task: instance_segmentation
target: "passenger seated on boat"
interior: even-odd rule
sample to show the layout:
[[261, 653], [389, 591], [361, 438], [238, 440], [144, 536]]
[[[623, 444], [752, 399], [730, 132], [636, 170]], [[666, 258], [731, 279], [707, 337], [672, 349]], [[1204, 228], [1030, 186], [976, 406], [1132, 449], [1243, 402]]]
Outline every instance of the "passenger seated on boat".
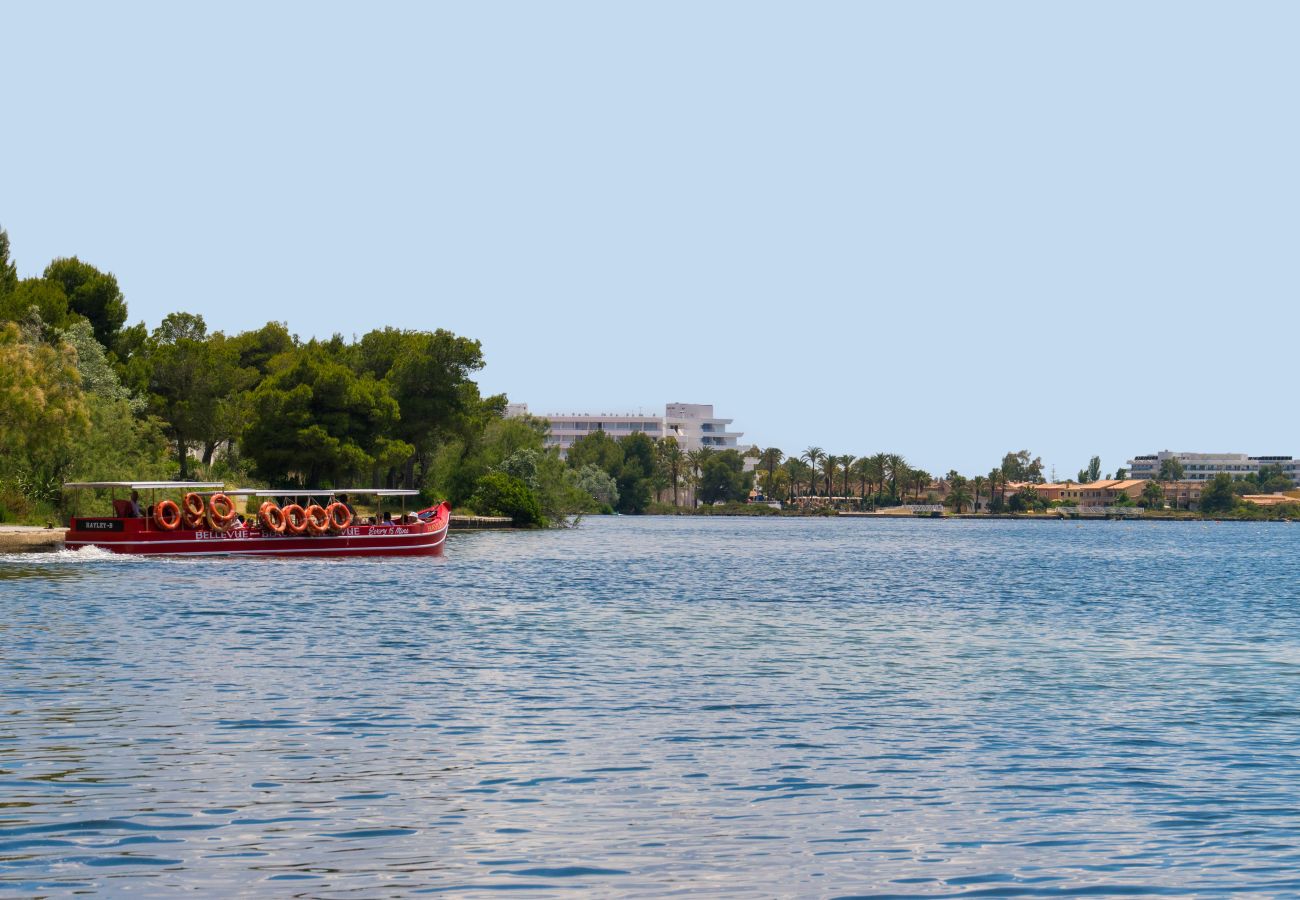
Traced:
[[391, 512], [385, 511], [382, 518], [382, 524], [389, 525], [393, 524]]
[[336, 501], [345, 507], [354, 519], [356, 516], [356, 511], [349, 501], [347, 494], [339, 494], [336, 499]]
[[139, 503], [139, 495], [137, 491], [132, 491], [131, 496], [129, 500], [113, 500], [115, 516], [119, 518], [138, 518], [143, 516]]

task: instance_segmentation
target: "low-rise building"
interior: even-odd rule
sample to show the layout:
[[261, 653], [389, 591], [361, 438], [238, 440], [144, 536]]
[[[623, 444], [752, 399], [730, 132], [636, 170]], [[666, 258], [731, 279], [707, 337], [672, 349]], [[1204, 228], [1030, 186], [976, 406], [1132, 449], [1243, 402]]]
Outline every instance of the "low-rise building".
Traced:
[[1131, 479], [1117, 480], [1111, 479], [1084, 483], [1076, 483], [1070, 482], [1032, 486], [1045, 499], [1057, 500], [1074, 506], [1105, 506], [1114, 505], [1121, 496], [1136, 501], [1141, 497], [1147, 479]]
[[[1113, 506], [1124, 496], [1140, 505], [1147, 483], [1153, 479], [1102, 480], [1086, 483], [1069, 481], [1041, 483], [1011, 482], [1006, 486], [1008, 495], [1025, 488], [1032, 490], [1047, 502], [1057, 502], [1073, 506], [1089, 507]], [[1198, 505], [1204, 485], [1202, 481], [1158, 481], [1163, 493], [1164, 503], [1172, 508], [1195, 509]]]
[[1164, 502], [1167, 506], [1177, 509], [1194, 509], [1198, 508], [1204, 485], [1202, 481], [1190, 481], [1184, 480], [1159, 482], [1162, 489]]
[[1246, 494], [1241, 497], [1242, 500], [1263, 507], [1270, 507], [1285, 504], [1296, 504], [1300, 502], [1296, 497], [1291, 496], [1287, 493], [1282, 493], [1261, 494]]

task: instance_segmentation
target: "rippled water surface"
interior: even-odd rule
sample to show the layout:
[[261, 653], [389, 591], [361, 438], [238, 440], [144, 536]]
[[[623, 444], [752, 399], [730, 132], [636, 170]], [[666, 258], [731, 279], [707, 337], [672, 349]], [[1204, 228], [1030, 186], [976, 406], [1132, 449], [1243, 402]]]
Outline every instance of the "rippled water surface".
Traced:
[[171, 895], [183, 889], [335, 897], [395, 896], [419, 892], [658, 895], [1110, 896], [1115, 894], [1300, 896], [1300, 526], [1250, 524], [1032, 523], [592, 518], [570, 532], [453, 534], [441, 560], [151, 560], [72, 554], [0, 557], [0, 893], [102, 892]]

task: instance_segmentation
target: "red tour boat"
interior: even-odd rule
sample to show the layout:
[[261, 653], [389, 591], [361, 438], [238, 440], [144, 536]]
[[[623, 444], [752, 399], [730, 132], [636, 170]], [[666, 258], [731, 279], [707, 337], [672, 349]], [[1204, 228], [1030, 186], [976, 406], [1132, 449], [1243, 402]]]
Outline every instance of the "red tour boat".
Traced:
[[[133, 554], [335, 556], [375, 555], [396, 556], [441, 554], [450, 522], [450, 506], [446, 502], [411, 513], [405, 511], [406, 498], [419, 494], [415, 490], [355, 489], [318, 491], [227, 489], [219, 482], [76, 482], [63, 485], [68, 489], [107, 489], [113, 492], [113, 516], [73, 517], [65, 536], [65, 547], [75, 549], [91, 546], [118, 553]], [[352, 496], [377, 497], [376, 515], [361, 519], [345, 501]], [[250, 498], [249, 512], [259, 499], [256, 515], [239, 515], [234, 497]], [[152, 502], [116, 498], [116, 491], [148, 492]], [[381, 511], [385, 498], [402, 498], [402, 512], [395, 514]], [[181, 501], [158, 496], [158, 492], [180, 493]]]

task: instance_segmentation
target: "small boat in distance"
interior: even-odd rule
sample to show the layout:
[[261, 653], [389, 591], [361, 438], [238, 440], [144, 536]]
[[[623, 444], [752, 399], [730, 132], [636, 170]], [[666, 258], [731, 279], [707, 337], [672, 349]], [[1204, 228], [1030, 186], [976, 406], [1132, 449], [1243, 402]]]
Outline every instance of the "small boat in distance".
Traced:
[[[64, 541], [68, 550], [91, 546], [122, 554], [235, 555], [281, 556], [436, 555], [442, 551], [450, 521], [450, 505], [445, 502], [414, 512], [405, 512], [406, 499], [419, 494], [414, 490], [368, 488], [325, 490], [226, 489], [221, 482], [122, 481], [118, 482], [71, 482], [64, 485], [67, 490], [109, 489], [113, 508], [112, 516], [72, 516]], [[375, 515], [364, 519], [356, 516], [347, 501], [354, 496], [376, 497]], [[255, 513], [238, 514], [234, 497], [263, 501]], [[385, 498], [401, 498], [400, 513], [382, 510]], [[118, 499], [116, 493], [130, 491], [133, 499]], [[180, 496], [180, 503], [171, 496], [159, 496], [160, 492]], [[135, 500], [143, 490], [151, 496]]]

